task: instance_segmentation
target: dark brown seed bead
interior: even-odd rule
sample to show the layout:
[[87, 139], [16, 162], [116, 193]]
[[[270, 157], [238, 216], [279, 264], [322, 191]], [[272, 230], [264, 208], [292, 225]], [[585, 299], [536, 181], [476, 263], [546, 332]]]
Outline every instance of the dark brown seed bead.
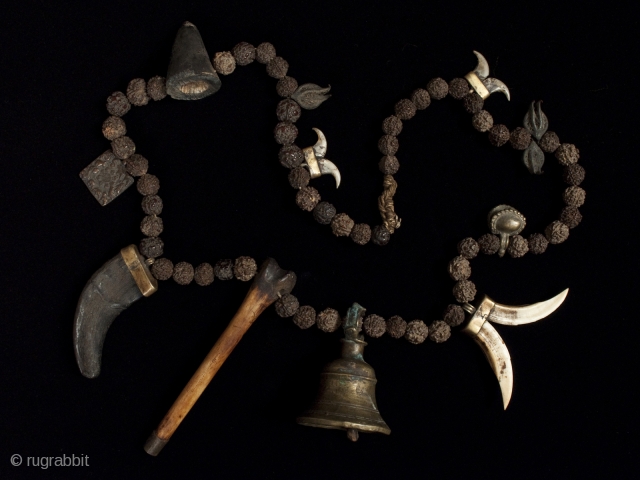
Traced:
[[331, 222], [331, 227], [332, 231], [335, 236], [349, 236], [351, 232], [354, 227], [355, 223], [346, 213], [341, 213], [336, 215], [335, 215]]
[[525, 255], [529, 250], [528, 240], [519, 235], [515, 235], [510, 238], [509, 245], [507, 251], [512, 258], [519, 258]]
[[453, 294], [455, 298], [459, 303], [470, 302], [475, 298], [476, 293], [476, 288], [474, 283], [468, 280], [461, 280], [454, 285], [453, 290]]
[[147, 83], [147, 95], [155, 101], [159, 101], [165, 98], [167, 94], [166, 91], [166, 84], [165, 77], [159, 76], [153, 76]]
[[457, 246], [458, 253], [462, 256], [469, 260], [470, 260], [476, 257], [479, 251], [479, 246], [477, 242], [472, 238], [468, 237], [459, 242]]
[[493, 126], [489, 131], [489, 142], [494, 146], [498, 147], [502, 146], [508, 142], [510, 137], [510, 133], [508, 129], [505, 125], [499, 124]]
[[143, 234], [149, 237], [157, 237], [162, 233], [163, 229], [163, 222], [161, 218], [153, 215], [145, 216], [141, 222], [140, 228]]
[[208, 263], [202, 263], [195, 268], [194, 279], [197, 284], [201, 286], [207, 286], [211, 284], [214, 280], [214, 274], [213, 267]]
[[298, 130], [294, 124], [290, 122], [281, 122], [276, 125], [274, 132], [274, 137], [277, 143], [283, 145], [288, 145], [292, 144], [295, 140], [298, 134]]
[[290, 99], [286, 99], [279, 102], [276, 111], [277, 117], [279, 121], [292, 122], [296, 122], [300, 118], [301, 114], [301, 108], [298, 103]]
[[142, 209], [145, 214], [150, 215], [161, 215], [163, 208], [163, 204], [162, 200], [159, 196], [155, 195], [151, 195], [143, 197], [142, 202]]
[[270, 42], [264, 42], [257, 46], [255, 53], [256, 55], [255, 57], [259, 63], [266, 64], [276, 57], [276, 52], [275, 48]]
[[384, 246], [388, 244], [391, 238], [391, 234], [387, 228], [382, 225], [378, 225], [373, 228], [372, 233], [372, 242], [376, 245], [380, 246]]
[[578, 163], [579, 157], [579, 150], [572, 144], [562, 144], [555, 150], [555, 155], [561, 165], [565, 166]]
[[396, 136], [400, 134], [402, 130], [403, 126], [402, 121], [396, 115], [392, 115], [388, 117], [383, 121], [382, 128], [383, 132], [387, 135]]
[[419, 88], [415, 90], [411, 95], [411, 100], [415, 105], [418, 110], [423, 110], [429, 107], [431, 102], [431, 98], [427, 90]]
[[304, 155], [301, 149], [297, 145], [293, 144], [291, 145], [283, 146], [280, 150], [278, 156], [280, 162], [284, 167], [289, 168], [294, 168], [300, 165], [304, 160]]
[[385, 155], [387, 156], [382, 157], [379, 163], [379, 167], [380, 171], [387, 175], [394, 175], [399, 169], [399, 160], [394, 156]]
[[462, 307], [458, 305], [454, 304], [449, 304], [445, 309], [443, 314], [444, 320], [450, 327], [455, 327], [463, 323], [465, 319], [465, 313]]
[[470, 92], [470, 87], [467, 81], [463, 78], [454, 78], [449, 84], [449, 95], [455, 99], [460, 100], [464, 98]]
[[314, 308], [310, 306], [301, 306], [294, 315], [293, 320], [294, 324], [303, 329], [308, 329], [316, 323], [316, 312]]
[[416, 113], [416, 105], [410, 100], [406, 99], [402, 99], [396, 103], [394, 108], [395, 110], [395, 115], [401, 120], [408, 120], [414, 117]]
[[114, 116], [120, 117], [126, 114], [130, 109], [132, 107], [124, 93], [118, 91], [111, 94], [107, 99], [106, 107], [108, 112]]
[[123, 162], [126, 170], [129, 174], [135, 177], [139, 177], [147, 173], [148, 167], [148, 160], [140, 154], [133, 154]]
[[498, 236], [488, 233], [483, 235], [478, 239], [478, 243], [480, 250], [483, 254], [490, 255], [497, 253], [500, 247], [500, 240]]
[[405, 335], [407, 327], [407, 322], [402, 319], [401, 317], [396, 315], [389, 318], [386, 324], [386, 330], [391, 337], [397, 339], [402, 337]]
[[163, 249], [164, 245], [163, 241], [158, 237], [149, 237], [141, 240], [139, 247], [140, 253], [146, 257], [150, 258], [154, 258], [161, 257], [163, 253]]
[[563, 173], [563, 179], [566, 183], [570, 185], [577, 186], [581, 184], [584, 180], [585, 176], [585, 171], [583, 167], [578, 164], [573, 164], [565, 167]]
[[314, 208], [313, 213], [314, 218], [317, 222], [321, 224], [326, 225], [330, 224], [332, 220], [337, 213], [335, 208], [330, 202], [322, 201]]
[[432, 99], [439, 100], [445, 98], [448, 93], [448, 84], [444, 79], [440, 78], [434, 78], [427, 83], [426, 89]]
[[276, 85], [276, 91], [279, 96], [284, 97], [289, 97], [295, 92], [298, 87], [298, 83], [296, 79], [288, 76], [284, 76], [283, 78], [279, 79]]
[[529, 246], [529, 251], [533, 254], [537, 254], [535, 255], [541, 254], [545, 252], [547, 248], [549, 243], [546, 237], [539, 233], [535, 233], [530, 236], [528, 240]]
[[122, 136], [113, 140], [111, 143], [111, 148], [116, 157], [122, 160], [128, 159], [131, 155], [135, 153], [135, 143], [130, 138], [126, 136]]
[[288, 177], [289, 182], [291, 186], [295, 189], [300, 189], [307, 186], [310, 180], [310, 175], [307, 169], [303, 167], [297, 167], [290, 170]]
[[316, 322], [319, 329], [324, 332], [329, 333], [336, 331], [340, 326], [342, 322], [339, 314], [337, 310], [331, 308], [327, 308], [319, 313], [316, 318]]
[[127, 93], [126, 91], [127, 98], [132, 105], [139, 106], [143, 106], [147, 105], [150, 99], [147, 94], [146, 87], [146, 83], [144, 79], [140, 78], [137, 78], [130, 81], [127, 87]]
[[373, 338], [378, 338], [384, 335], [386, 331], [386, 323], [383, 317], [373, 314], [367, 316], [364, 320], [363, 324], [363, 328], [366, 334]]
[[138, 179], [137, 184], [137, 189], [141, 195], [154, 195], [158, 193], [160, 185], [159, 180], [155, 175], [149, 174], [144, 174]]
[[563, 242], [568, 239], [569, 233], [569, 227], [563, 223], [559, 221], [553, 221], [545, 230], [545, 235], [550, 244], [558, 244]]
[[451, 335], [451, 330], [448, 324], [441, 320], [435, 320], [429, 327], [429, 333], [428, 335], [430, 340], [436, 343], [442, 343], [449, 339]]
[[384, 135], [379, 139], [378, 146], [379, 151], [384, 155], [388, 155], [391, 156], [395, 155], [398, 150], [399, 146], [399, 142], [395, 136], [388, 135]]
[[253, 258], [246, 256], [241, 256], [236, 259], [234, 264], [233, 271], [236, 278], [241, 281], [248, 281], [252, 279], [255, 275], [257, 271], [257, 266], [256, 262]]
[[266, 70], [268, 75], [273, 78], [280, 79], [285, 77], [287, 73], [289, 67], [288, 62], [281, 57], [277, 56], [267, 63]]
[[286, 294], [281, 297], [275, 302], [275, 308], [276, 312], [280, 317], [285, 318], [291, 317], [297, 312], [299, 308], [299, 304], [298, 300], [294, 295], [290, 294]]
[[578, 226], [582, 219], [582, 216], [577, 207], [573, 206], [566, 206], [561, 212], [560, 217], [560, 221], [569, 227], [569, 229], [576, 228], [574, 227]]
[[485, 132], [489, 130], [493, 127], [493, 118], [490, 113], [485, 110], [481, 110], [472, 116], [472, 124], [475, 129], [480, 132]]
[[307, 186], [300, 189], [296, 195], [296, 203], [298, 207], [305, 211], [312, 211], [320, 201], [321, 199], [320, 195], [316, 189], [309, 186]]
[[237, 65], [241, 66], [245, 66], [251, 63], [255, 60], [256, 56], [256, 50], [254, 46], [246, 42], [240, 42], [234, 47], [231, 52], [235, 59]]
[[173, 280], [180, 285], [186, 285], [190, 284], [193, 280], [194, 276], [194, 268], [190, 263], [186, 262], [179, 262], [174, 266]]
[[539, 142], [540, 147], [544, 152], [551, 153], [555, 152], [560, 145], [558, 136], [555, 132], [551, 131], [547, 131], [541, 138]]
[[509, 139], [512, 147], [516, 150], [524, 150], [528, 147], [531, 142], [531, 135], [529, 131], [522, 127], [517, 127], [512, 131]]
[[229, 259], [220, 259], [214, 266], [214, 275], [220, 280], [230, 280], [234, 278], [233, 269], [233, 260]]
[[165, 281], [172, 277], [174, 268], [172, 263], [169, 259], [165, 258], [162, 258], [155, 260], [151, 267], [151, 272], [154, 277], [158, 280]]
[[350, 238], [357, 244], [364, 245], [370, 241], [371, 237], [371, 227], [367, 224], [355, 224], [350, 234]]
[[126, 134], [126, 125], [124, 121], [119, 117], [114, 116], [110, 116], [103, 122], [102, 127], [102, 132], [105, 138], [111, 141], [123, 136]]
[[457, 256], [449, 262], [448, 267], [448, 271], [451, 278], [456, 281], [465, 280], [469, 278], [471, 274], [471, 269], [469, 261], [465, 257], [461, 256]]
[[576, 186], [570, 186], [564, 191], [563, 198], [565, 202], [568, 206], [579, 207], [583, 205], [585, 201], [586, 195], [585, 190], [580, 187]]
[[473, 92], [466, 95], [463, 99], [463, 106], [467, 112], [473, 114], [477, 113], [483, 109], [484, 101], [477, 93]]
[[235, 70], [236, 64], [235, 58], [233, 56], [230, 52], [217, 52], [212, 60], [212, 64], [217, 73], [223, 75], [227, 75], [231, 74]]
[[415, 344], [420, 344], [424, 342], [428, 336], [429, 330], [425, 323], [421, 320], [413, 320], [407, 323], [406, 331], [404, 336], [410, 343]]

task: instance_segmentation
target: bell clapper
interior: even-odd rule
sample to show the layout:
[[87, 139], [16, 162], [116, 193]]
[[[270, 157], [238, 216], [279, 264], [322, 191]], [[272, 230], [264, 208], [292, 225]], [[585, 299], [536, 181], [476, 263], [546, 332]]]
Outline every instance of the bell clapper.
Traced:
[[348, 429], [347, 430], [347, 438], [353, 442], [354, 442], [358, 441], [359, 435], [359, 433], [357, 429], [350, 428]]

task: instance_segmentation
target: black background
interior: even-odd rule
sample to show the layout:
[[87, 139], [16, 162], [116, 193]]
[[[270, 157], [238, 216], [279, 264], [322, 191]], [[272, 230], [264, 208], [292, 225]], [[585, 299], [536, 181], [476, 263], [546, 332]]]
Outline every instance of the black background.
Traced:
[[[286, 3], [259, 6], [244, 2], [89, 2], [78, 6], [23, 1], [3, 6], [1, 25], [0, 202], [2, 433], [0, 464], [3, 478], [44, 477], [113, 478], [117, 477], [316, 478], [359, 476], [377, 478], [632, 478], [637, 468], [637, 203], [637, 32], [637, 19], [614, 2], [575, 2], [562, 6], [484, 2]], [[106, 97], [133, 78], [165, 75], [174, 34], [185, 19], [198, 26], [210, 55], [244, 41], [273, 43], [299, 83], [331, 84], [332, 98], [316, 110], [302, 112], [297, 143], [301, 148], [315, 143], [312, 127], [322, 128], [328, 139], [328, 157], [340, 167], [344, 184], [335, 191], [331, 177], [312, 181], [323, 197], [360, 223], [379, 224], [376, 202], [381, 189], [377, 144], [382, 120], [393, 112], [394, 104], [434, 77], [459, 78], [475, 67], [474, 49], [486, 55], [492, 74], [510, 86], [512, 101], [496, 93], [484, 104], [498, 123], [518, 127], [531, 101], [538, 98], [560, 140], [578, 145], [586, 172], [584, 218], [564, 244], [551, 246], [545, 254], [517, 259], [480, 256], [471, 263], [479, 292], [507, 304], [533, 303], [571, 288], [563, 307], [542, 322], [517, 328], [497, 326], [511, 353], [516, 378], [511, 406], [503, 412], [498, 384], [478, 346], [457, 331], [447, 343], [414, 345], [387, 337], [370, 340], [364, 357], [376, 369], [378, 405], [392, 435], [364, 435], [352, 445], [341, 432], [300, 427], [294, 420], [312, 402], [322, 366], [338, 355], [340, 334], [323, 334], [316, 328], [302, 331], [270, 309], [251, 328], [158, 458], [145, 454], [143, 444], [231, 318], [249, 285], [217, 281], [207, 288], [162, 282], [158, 293], [135, 304], [115, 321], [105, 341], [102, 375], [93, 381], [80, 376], [73, 353], [71, 333], [76, 302], [87, 278], [122, 247], [139, 241], [140, 197], [133, 187], [106, 207], [98, 206], [77, 173], [109, 147], [101, 132]], [[400, 138], [397, 211], [404, 222], [387, 247], [363, 246], [336, 236], [296, 206], [272, 134], [278, 97], [263, 65], [256, 62], [223, 78], [219, 93], [196, 103], [168, 99], [132, 109], [125, 117], [129, 134], [161, 182], [166, 257], [195, 264], [248, 254], [260, 262], [270, 256], [299, 276], [294, 292], [304, 305], [345, 311], [355, 300], [375, 314], [433, 321], [453, 299], [446, 269], [460, 239], [486, 233], [486, 212], [502, 202], [518, 208], [528, 219], [525, 235], [544, 229], [562, 209], [561, 168], [549, 154], [542, 176], [530, 176], [513, 148], [492, 148], [457, 101], [447, 97], [406, 123]], [[10, 455], [31, 456], [89, 455], [89, 468], [10, 466]]]

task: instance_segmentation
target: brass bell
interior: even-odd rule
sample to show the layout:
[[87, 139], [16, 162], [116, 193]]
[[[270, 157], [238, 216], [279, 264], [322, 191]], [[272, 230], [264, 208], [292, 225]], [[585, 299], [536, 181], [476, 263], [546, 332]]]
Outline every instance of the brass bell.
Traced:
[[367, 344], [360, 333], [365, 309], [355, 302], [348, 312], [343, 326], [345, 337], [342, 341], [342, 357], [325, 366], [321, 375], [321, 384], [315, 404], [301, 416], [296, 419], [298, 424], [321, 428], [346, 430], [348, 438], [353, 441], [357, 441], [359, 432], [376, 432], [390, 434], [390, 429], [382, 418], [378, 410], [375, 395], [376, 376], [373, 368], [363, 360], [362, 352]]

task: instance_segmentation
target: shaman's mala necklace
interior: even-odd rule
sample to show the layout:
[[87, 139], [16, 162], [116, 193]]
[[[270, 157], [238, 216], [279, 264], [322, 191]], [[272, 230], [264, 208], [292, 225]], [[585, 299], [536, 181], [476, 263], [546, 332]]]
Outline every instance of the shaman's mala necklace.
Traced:
[[[214, 279], [264, 282], [264, 276], [287, 282], [266, 304], [275, 303], [277, 315], [290, 318], [303, 330], [315, 325], [324, 332], [334, 332], [342, 325], [345, 331], [345, 344], [365, 344], [359, 334], [362, 328], [369, 337], [378, 338], [387, 333], [394, 338], [403, 338], [416, 345], [428, 339], [436, 343], [445, 342], [450, 336], [452, 327], [460, 327], [484, 348], [501, 385], [505, 409], [511, 396], [512, 374], [508, 350], [489, 321], [510, 325], [529, 323], [545, 317], [557, 308], [565, 298], [567, 290], [552, 299], [525, 307], [513, 307], [497, 303], [485, 296], [475, 307], [471, 305], [477, 293], [474, 283], [469, 280], [471, 273], [470, 261], [479, 254], [520, 257], [528, 253], [543, 254], [549, 245], [563, 243], [582, 218], [579, 209], [585, 201], [585, 192], [580, 186], [585, 176], [584, 168], [578, 164], [579, 150], [572, 144], [560, 143], [557, 133], [548, 130], [548, 120], [541, 108], [541, 102], [533, 102], [521, 126], [510, 131], [505, 125], [495, 124], [492, 115], [484, 109], [484, 102], [492, 93], [501, 92], [509, 99], [510, 93], [505, 84], [489, 76], [489, 67], [483, 56], [477, 52], [478, 66], [463, 78], [455, 78], [449, 82], [437, 77], [395, 104], [394, 113], [383, 120], [378, 147], [383, 156], [378, 165], [383, 175], [383, 192], [377, 200], [382, 222], [373, 228], [366, 223], [357, 223], [321, 197], [309, 181], [325, 174], [332, 174], [338, 187], [341, 179], [338, 167], [326, 158], [327, 142], [323, 133], [317, 128], [318, 141], [313, 147], [301, 148], [294, 143], [298, 134], [295, 124], [303, 110], [315, 109], [329, 98], [328, 89], [312, 84], [300, 84], [287, 74], [288, 64], [269, 42], [256, 46], [242, 41], [229, 51], [216, 53], [210, 61], [199, 33], [193, 24], [186, 22], [178, 32], [167, 77], [156, 76], [147, 81], [138, 77], [130, 81], [125, 92], [115, 92], [108, 97], [106, 106], [110, 116], [103, 122], [102, 133], [112, 146], [83, 170], [80, 176], [101, 205], [106, 205], [136, 181], [144, 214], [140, 227], [144, 237], [137, 248], [130, 245], [94, 275], [85, 288], [76, 312], [75, 339], [76, 356], [82, 373], [90, 378], [99, 375], [102, 345], [107, 329], [117, 314], [136, 300], [157, 291], [157, 282], [172, 279], [180, 285], [195, 283], [204, 287], [212, 284]], [[148, 171], [148, 160], [136, 152], [136, 145], [128, 136], [123, 116], [134, 106], [143, 106], [166, 97], [188, 100], [204, 98], [220, 89], [219, 75], [229, 75], [239, 66], [247, 66], [255, 61], [265, 65], [267, 74], [277, 80], [276, 91], [281, 98], [276, 108], [277, 124], [274, 130], [275, 141], [281, 146], [278, 156], [280, 163], [289, 170], [288, 181], [296, 191], [295, 202], [303, 211], [311, 212], [318, 223], [330, 226], [333, 235], [349, 238], [358, 245], [373, 244], [384, 247], [401, 224], [392, 201], [397, 188], [394, 176], [399, 168], [397, 154], [403, 124], [435, 101], [449, 96], [459, 101], [472, 117], [473, 128], [488, 135], [489, 142], [498, 148], [507, 144], [522, 153], [523, 162], [532, 174], [540, 174], [546, 153], [553, 154], [564, 168], [563, 179], [568, 185], [563, 194], [565, 205], [558, 219], [551, 222], [543, 233], [533, 233], [527, 238], [520, 235], [525, 226], [525, 217], [513, 207], [501, 205], [490, 211], [488, 218], [490, 231], [477, 239], [465, 238], [457, 244], [458, 255], [448, 263], [448, 274], [454, 282], [453, 295], [456, 301], [445, 308], [442, 318], [427, 325], [423, 320], [404, 321], [398, 314], [386, 319], [374, 313], [364, 317], [364, 309], [355, 303], [344, 320], [336, 309], [327, 308], [318, 313], [311, 305], [300, 306], [298, 299], [290, 293], [295, 281], [269, 259], [259, 271], [256, 260], [247, 256], [194, 266], [186, 261], [175, 263], [164, 256], [162, 208], [159, 179]], [[308, 412], [298, 422], [309, 425], [348, 429], [350, 438], [356, 439], [358, 430], [390, 433], [382, 418], [371, 420], [373, 426], [338, 423], [324, 424]], [[148, 452], [159, 452], [169, 438], [154, 432]], [[100, 301], [105, 294], [117, 307], [102, 313]], [[106, 291], [101, 281], [109, 277], [119, 285], [115, 292]], [[352, 350], [343, 357], [354, 359]]]

